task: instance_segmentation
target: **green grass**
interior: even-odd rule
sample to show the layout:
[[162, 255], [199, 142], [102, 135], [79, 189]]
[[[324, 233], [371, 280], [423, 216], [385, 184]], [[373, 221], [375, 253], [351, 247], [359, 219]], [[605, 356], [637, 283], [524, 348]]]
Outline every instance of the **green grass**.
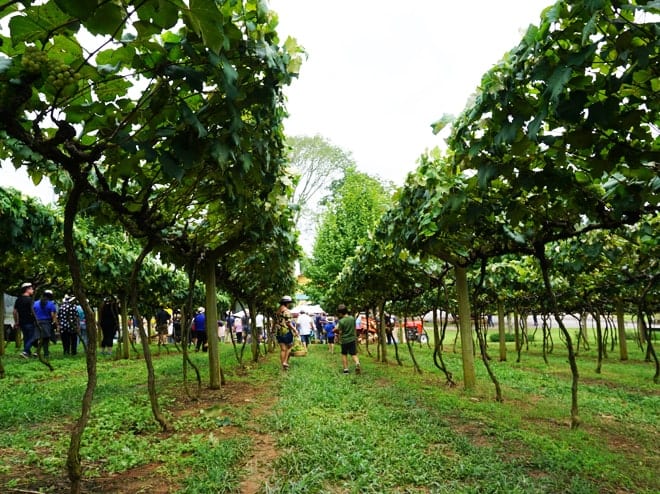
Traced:
[[[143, 360], [101, 360], [93, 410], [81, 450], [86, 481], [103, 493], [104, 480], [150, 469], [170, 486], [168, 492], [197, 493], [239, 493], [247, 476], [253, 475], [262, 493], [577, 493], [657, 492], [660, 393], [652, 381], [654, 366], [644, 361], [640, 350], [629, 346], [630, 362], [619, 362], [613, 352], [596, 375], [595, 349], [578, 356], [581, 379], [579, 394], [581, 428], [570, 431], [570, 373], [563, 348], [557, 343], [547, 365], [540, 356], [540, 343], [531, 344], [518, 363], [511, 345], [507, 362], [499, 362], [497, 345], [491, 345], [491, 365], [503, 389], [504, 403], [494, 402], [494, 389], [481, 362], [477, 362], [478, 386], [473, 390], [446, 387], [443, 376], [433, 366], [430, 350], [425, 346], [413, 345], [422, 373], [414, 373], [406, 346], [399, 347], [403, 366], [395, 365], [391, 348], [389, 365], [379, 363], [361, 351], [363, 374], [342, 374], [339, 354], [329, 355], [325, 346], [313, 345], [306, 357], [294, 358], [289, 373], [280, 372], [276, 353], [239, 369], [229, 345], [222, 346], [221, 361], [228, 383], [222, 390], [208, 390], [205, 354], [191, 354], [204, 376], [201, 400], [189, 399], [183, 389], [180, 354], [162, 354], [155, 359], [160, 405], [175, 431], [163, 434], [153, 419], [146, 391], [146, 373]], [[53, 373], [34, 360], [26, 361], [11, 352], [3, 360], [8, 377], [1, 381], [0, 491], [15, 488], [57, 493], [66, 479], [65, 464], [71, 425], [78, 415], [85, 382], [84, 358], [63, 358], [57, 345], [52, 353]], [[458, 354], [446, 353], [446, 364], [460, 381], [461, 363]], [[250, 459], [263, 457], [264, 464], [255, 471]], [[263, 444], [272, 444], [270, 455]]]

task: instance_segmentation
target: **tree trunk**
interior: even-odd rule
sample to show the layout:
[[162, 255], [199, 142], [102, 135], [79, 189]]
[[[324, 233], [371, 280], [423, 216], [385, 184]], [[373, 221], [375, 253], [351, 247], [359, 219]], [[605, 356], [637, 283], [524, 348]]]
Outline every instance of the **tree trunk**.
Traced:
[[447, 368], [442, 355], [444, 338], [446, 333], [446, 328], [448, 321], [448, 313], [445, 311], [445, 318], [441, 321], [442, 325], [441, 329], [439, 328], [438, 315], [438, 307], [434, 305], [433, 310], [433, 323], [434, 345], [434, 354], [433, 352], [434, 365], [445, 374], [447, 384], [451, 387], [457, 386], [453, 379], [453, 375]]
[[249, 316], [251, 340], [252, 361], [257, 364], [261, 351], [260, 344], [261, 338], [261, 334], [258, 333], [256, 325], [256, 314], [257, 316], [256, 305], [253, 299], [247, 302]]
[[187, 396], [192, 397], [188, 385], [188, 365], [192, 368], [195, 374], [196, 381], [196, 393], [193, 398], [200, 398], [202, 386], [201, 376], [198, 368], [190, 358], [189, 353], [189, 343], [191, 339], [191, 328], [193, 316], [193, 296], [196, 279], [197, 265], [195, 261], [191, 260], [187, 270], [188, 278], [188, 294], [185, 308], [182, 312], [182, 342], [183, 372], [184, 386]]
[[121, 332], [122, 339], [121, 340], [121, 353], [123, 359], [129, 359], [130, 355], [130, 337], [128, 329], [128, 297], [124, 295], [121, 301], [121, 325], [123, 329]]
[[514, 308], [514, 325], [515, 345], [515, 349], [517, 354], [517, 358], [516, 363], [520, 363], [521, 359], [522, 341], [520, 331], [520, 315], [517, 309], [518, 308]]
[[580, 316], [580, 334], [585, 346], [585, 350], [589, 350], [588, 327], [588, 312], [583, 312]]
[[623, 300], [619, 298], [616, 303], [616, 307], [617, 323], [619, 339], [620, 355], [620, 360], [624, 361], [628, 360], [628, 355], [626, 335], [625, 328], [624, 307]]
[[221, 385], [218, 347], [217, 326], [218, 322], [216, 289], [215, 266], [215, 258], [208, 258], [207, 264], [205, 284], [206, 288], [206, 323], [208, 346], [209, 368], [209, 383], [210, 389], [220, 389]]
[[68, 476], [71, 482], [71, 494], [77, 494], [81, 492], [82, 467], [80, 456], [80, 447], [83, 434], [90, 417], [93, 397], [97, 381], [96, 356], [97, 328], [95, 314], [90, 306], [83, 286], [82, 277], [74, 246], [73, 227], [82, 190], [82, 184], [75, 182], [67, 199], [64, 212], [63, 237], [67, 260], [71, 274], [73, 291], [85, 313], [88, 329], [89, 344], [86, 349], [87, 385], [82, 399], [81, 414], [72, 427], [69, 447], [66, 461]]
[[580, 420], [578, 411], [578, 387], [579, 375], [574, 348], [570, 334], [564, 325], [563, 320], [559, 311], [555, 295], [550, 282], [549, 269], [549, 263], [545, 255], [545, 245], [538, 245], [536, 248], [536, 255], [539, 261], [543, 277], [546, 294], [552, 311], [561, 331], [565, 338], [567, 347], [569, 364], [572, 376], [571, 395], [571, 428], [574, 429], [580, 425]]
[[379, 304], [378, 308], [380, 316], [380, 323], [378, 329], [378, 343], [380, 350], [380, 362], [387, 363], [387, 327], [388, 321], [386, 321], [385, 312], [385, 302], [384, 300]]
[[[5, 332], [4, 327], [5, 313], [4, 292], [3, 288], [0, 292], [2, 299], [2, 303], [0, 306], [0, 321], [2, 321], [2, 327], [0, 331], [0, 357], [5, 354]], [[0, 369], [4, 370], [1, 365], [1, 359], [0, 362]], [[4, 377], [4, 371], [0, 376], [0, 377]]]
[[499, 347], [500, 361], [506, 361], [507, 359], [506, 335], [505, 328], [504, 303], [499, 299], [497, 305], [498, 313], [498, 321], [499, 343]]
[[600, 374], [602, 369], [602, 363], [604, 356], [604, 348], [605, 344], [603, 340], [603, 335], [601, 323], [600, 313], [597, 311], [592, 314], [592, 316], [595, 319], [598, 357], [597, 358], [597, 365], [595, 371], [598, 374]]
[[465, 389], [473, 389], [476, 385], [476, 376], [474, 362], [474, 350], [470, 315], [470, 308], [467, 275], [467, 268], [456, 265], [455, 268], [456, 286], [459, 314], [459, 325], [460, 329], [464, 383]]
[[156, 382], [155, 375], [150, 347], [150, 337], [145, 330], [141, 314], [138, 309], [138, 298], [137, 281], [140, 268], [144, 259], [152, 249], [152, 245], [149, 241], [134, 262], [130, 283], [130, 295], [133, 312], [138, 322], [145, 363], [147, 370], [147, 375], [148, 393], [152, 410], [154, 417], [161, 427], [162, 431], [169, 431], [171, 427], [162, 413], [160, 407], [156, 390]]

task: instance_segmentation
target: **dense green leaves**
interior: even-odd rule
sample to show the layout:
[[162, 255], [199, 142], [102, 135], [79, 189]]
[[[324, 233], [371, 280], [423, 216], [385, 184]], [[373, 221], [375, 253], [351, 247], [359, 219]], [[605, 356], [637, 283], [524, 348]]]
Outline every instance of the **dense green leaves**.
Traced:
[[305, 271], [316, 288], [311, 295], [320, 302], [324, 302], [323, 295], [341, 271], [347, 259], [355, 254], [357, 246], [366, 241], [380, 218], [390, 204], [390, 197], [386, 189], [378, 180], [356, 171], [352, 166], [345, 170], [344, 177], [332, 186], [333, 194], [327, 200], [313, 248], [311, 267]]

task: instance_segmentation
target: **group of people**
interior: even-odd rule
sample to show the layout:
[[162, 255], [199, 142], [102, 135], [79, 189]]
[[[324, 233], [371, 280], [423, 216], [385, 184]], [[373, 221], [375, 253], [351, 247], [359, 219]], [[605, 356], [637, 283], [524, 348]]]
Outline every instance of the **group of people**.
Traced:
[[26, 282], [21, 285], [21, 292], [14, 304], [13, 314], [14, 320], [14, 329], [21, 331], [23, 343], [22, 357], [27, 358], [39, 356], [32, 351], [41, 349], [45, 358], [50, 357], [50, 343], [55, 343], [59, 335], [62, 342], [64, 355], [76, 355], [80, 339], [87, 345], [86, 321], [84, 312], [73, 295], [65, 295], [60, 305], [55, 302], [52, 290], [45, 289], [38, 300], [34, 300], [34, 287], [32, 283]]
[[[23, 350], [21, 354], [24, 358], [39, 356], [32, 350], [42, 348], [44, 358], [49, 358], [49, 343], [54, 342], [59, 334], [65, 355], [76, 355], [80, 341], [87, 347], [86, 321], [84, 312], [73, 295], [65, 295], [60, 305], [56, 303], [51, 290], [44, 290], [38, 300], [34, 300], [34, 286], [30, 283], [22, 283], [20, 296], [16, 299], [13, 312], [15, 330], [21, 329], [23, 339]], [[336, 335], [340, 337], [343, 372], [349, 374], [348, 357], [352, 358], [356, 373], [360, 373], [360, 363], [357, 354], [357, 334], [358, 320], [349, 314], [345, 304], [337, 308], [338, 321], [331, 317], [314, 319], [302, 309], [296, 320], [291, 313], [293, 299], [289, 296], [283, 296], [275, 316], [275, 336], [280, 348], [280, 359], [283, 370], [289, 370], [289, 360], [295, 337], [299, 337], [306, 348], [313, 334], [327, 342], [329, 351], [333, 353]], [[112, 355], [113, 341], [120, 331], [118, 303], [114, 297], [106, 297], [99, 311], [99, 323], [102, 333], [101, 354]], [[181, 311], [175, 310], [172, 315], [161, 305], [154, 315], [159, 344], [165, 344], [169, 334], [181, 342]], [[194, 345], [195, 351], [208, 351], [208, 341], [205, 308], [200, 306], [191, 322], [191, 333], [189, 343]], [[218, 334], [220, 341], [224, 341], [224, 325], [228, 326], [235, 333], [237, 343], [243, 343], [244, 334], [250, 334], [249, 318], [247, 326], [241, 317], [236, 317], [228, 311], [224, 321], [219, 322]], [[257, 336], [266, 338], [263, 315], [258, 315], [257, 320]], [[173, 331], [169, 330], [171, 323]]]
[[[289, 361], [295, 338], [300, 337], [304, 342], [302, 330], [308, 337], [313, 328], [310, 318], [302, 310], [296, 322], [290, 310], [294, 300], [289, 296], [284, 296], [280, 301], [280, 305], [275, 316], [275, 335], [280, 348], [280, 362], [284, 371], [289, 371]], [[355, 371], [358, 375], [361, 371], [360, 361], [357, 352], [356, 319], [350, 315], [348, 309], [344, 304], [340, 304], [337, 309], [338, 320], [336, 326], [332, 318], [327, 318], [324, 329], [330, 352], [334, 352], [335, 335], [339, 335], [343, 368], [343, 373], [349, 374], [349, 364], [348, 357], [351, 357], [355, 366]], [[307, 316], [302, 318], [303, 322], [300, 321], [301, 316]]]

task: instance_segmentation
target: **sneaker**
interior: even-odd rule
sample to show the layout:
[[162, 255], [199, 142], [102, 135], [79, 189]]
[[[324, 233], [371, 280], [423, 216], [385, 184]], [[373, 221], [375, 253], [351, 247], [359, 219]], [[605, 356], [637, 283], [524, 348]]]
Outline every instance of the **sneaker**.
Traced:
[[283, 364], [283, 371], [288, 371], [289, 369], [289, 365], [287, 364]]
[[27, 359], [31, 356], [26, 352], [24, 351], [22, 352], [21, 352], [20, 356], [23, 358]]
[[356, 374], [360, 374], [361, 372], [361, 368], [359, 364], [357, 364], [355, 370]]
[[349, 372], [349, 369], [343, 369], [343, 373], [346, 374], [350, 373]]

